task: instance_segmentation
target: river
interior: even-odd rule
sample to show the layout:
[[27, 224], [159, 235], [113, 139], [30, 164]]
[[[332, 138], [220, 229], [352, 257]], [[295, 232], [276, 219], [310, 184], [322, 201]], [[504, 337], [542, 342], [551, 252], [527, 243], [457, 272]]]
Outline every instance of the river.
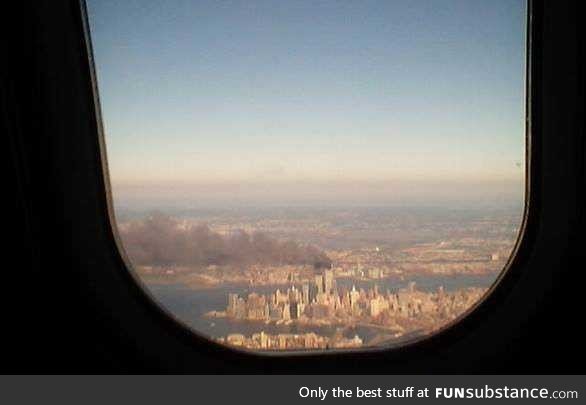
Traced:
[[[252, 291], [263, 294], [270, 294], [278, 288], [282, 290], [287, 290], [287, 285], [271, 285], [254, 287], [239, 285], [228, 285], [217, 288], [195, 290], [181, 284], [161, 285], [153, 284], [148, 287], [158, 303], [195, 331], [208, 337], [215, 338], [232, 333], [241, 333], [247, 336], [257, 332], [263, 331], [270, 334], [285, 333], [297, 333], [314, 332], [320, 335], [331, 336], [338, 328], [333, 326], [283, 325], [267, 324], [263, 322], [240, 321], [221, 318], [207, 318], [202, 315], [213, 310], [225, 310], [227, 303], [227, 297], [229, 293], [237, 293], [243, 297]], [[392, 292], [405, 287], [411, 281], [415, 281], [418, 289], [424, 291], [433, 291], [442, 285], [447, 292], [467, 287], [489, 287], [495, 280], [496, 274], [485, 275], [429, 276], [417, 276], [404, 280], [396, 279], [384, 279], [375, 281], [338, 278], [337, 283], [339, 289], [350, 289], [354, 284], [358, 288], [370, 288], [377, 283], [380, 292], [388, 290]], [[376, 337], [380, 332], [373, 328], [359, 326], [344, 329], [343, 334], [351, 338], [356, 334], [362, 338], [365, 343]]]

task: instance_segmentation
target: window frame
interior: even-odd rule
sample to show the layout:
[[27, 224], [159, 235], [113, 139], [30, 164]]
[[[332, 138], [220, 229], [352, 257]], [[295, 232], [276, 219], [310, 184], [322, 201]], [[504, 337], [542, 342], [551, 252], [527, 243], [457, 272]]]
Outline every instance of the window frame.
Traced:
[[[572, 27], [563, 27], [563, 20], [571, 8], [560, 11], [551, 3], [535, 0], [529, 1], [530, 30], [527, 69], [527, 91], [526, 204], [523, 229], [506, 271], [502, 272], [498, 284], [476, 308], [454, 325], [414, 343], [394, 348], [376, 348], [354, 352], [321, 352], [306, 354], [267, 356], [258, 352], [243, 352], [211, 342], [178, 324], [155, 303], [134, 279], [120, 247], [111, 208], [98, 98], [93, 75], [91, 53], [85, 38], [87, 25], [83, 9], [76, 0], [64, 5], [45, 6], [46, 15], [65, 14], [58, 28], [46, 21], [46, 48], [54, 51], [58, 58], [44, 61], [46, 70], [53, 74], [55, 67], [67, 66], [67, 75], [55, 75], [47, 86], [49, 95], [43, 101], [56, 113], [51, 116], [43, 115], [47, 133], [56, 130], [50, 149], [55, 158], [49, 163], [51, 184], [57, 184], [61, 193], [56, 216], [70, 220], [66, 225], [71, 263], [75, 264], [78, 286], [86, 295], [86, 305], [94, 310], [104, 329], [121, 340], [121, 345], [141, 363], [157, 370], [220, 372], [356, 372], [359, 363], [361, 372], [419, 372], [479, 369], [478, 359], [488, 360], [495, 352], [506, 353], [506, 348], [498, 344], [497, 338], [512, 342], [520, 314], [532, 313], [524, 306], [530, 306], [539, 292], [546, 292], [552, 269], [545, 269], [539, 263], [552, 263], [543, 257], [542, 250], [547, 247], [549, 256], [558, 257], [565, 252], [563, 242], [548, 235], [564, 235], [570, 238], [572, 229], [561, 226], [552, 211], [557, 207], [569, 224], [578, 208], [559, 202], [555, 190], [571, 198], [575, 181], [580, 182], [579, 161], [574, 166], [575, 180], [563, 178], [564, 170], [556, 153], [567, 152], [567, 146], [581, 145], [577, 134], [564, 139], [554, 136], [566, 117], [557, 102], [567, 100], [564, 108], [580, 96], [571, 92], [580, 78], [564, 74], [555, 57], [567, 55], [558, 46], [562, 40], [572, 44]], [[570, 135], [572, 128], [582, 129], [580, 118], [576, 117], [564, 127]], [[490, 350], [480, 344], [492, 345]], [[66, 49], [60, 40], [71, 47]]]
[[81, 0], [80, 4], [91, 77], [95, 111], [98, 127], [98, 134], [105, 189], [107, 198], [108, 214], [112, 236], [115, 241], [122, 260], [133, 281], [143, 289], [145, 294], [158, 308], [163, 316], [167, 316], [181, 327], [187, 329], [195, 338], [207, 340], [211, 345], [224, 346], [229, 350], [256, 356], [299, 356], [338, 355], [346, 353], [354, 353], [377, 352], [402, 349], [407, 350], [412, 346], [417, 346], [436, 335], [443, 335], [480, 308], [486, 299], [498, 289], [502, 281], [506, 279], [525, 237], [530, 201], [530, 177], [531, 157], [529, 152], [531, 143], [530, 94], [531, 71], [530, 66], [531, 57], [532, 29], [533, 20], [531, 11], [531, 0], [526, 2], [527, 11], [526, 20], [525, 97], [525, 149], [524, 154], [525, 166], [524, 197], [522, 218], [514, 245], [509, 258], [495, 280], [483, 295], [481, 299], [457, 317], [427, 335], [415, 338], [396, 345], [385, 345], [372, 347], [314, 350], [262, 351], [235, 347], [218, 343], [188, 325], [163, 306], [150, 292], [150, 288], [141, 279], [133, 268], [132, 262], [127, 254], [118, 231], [109, 176], [104, 126], [99, 97], [99, 90], [91, 39], [90, 26], [85, 0]]

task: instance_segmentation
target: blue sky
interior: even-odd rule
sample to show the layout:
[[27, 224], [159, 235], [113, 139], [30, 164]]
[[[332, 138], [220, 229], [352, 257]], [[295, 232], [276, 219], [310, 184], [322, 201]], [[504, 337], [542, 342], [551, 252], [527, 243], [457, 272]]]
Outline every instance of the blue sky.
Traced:
[[[134, 1], [88, 0], [88, 5], [112, 182], [119, 196], [157, 197], [166, 187], [168, 196], [195, 195], [203, 188], [220, 199], [230, 198], [236, 184], [241, 191], [231, 196], [252, 202], [267, 196], [254, 190], [269, 188], [275, 201], [309, 196], [317, 200], [352, 197], [351, 188], [387, 189], [387, 194], [378, 192], [376, 200], [422, 195], [428, 199], [446, 189], [453, 198], [465, 198], [467, 194], [486, 199], [486, 189], [494, 190], [494, 195], [512, 192], [521, 195], [524, 157], [525, 2], [517, 0], [339, 1]], [[366, 192], [364, 202], [375, 195]]]

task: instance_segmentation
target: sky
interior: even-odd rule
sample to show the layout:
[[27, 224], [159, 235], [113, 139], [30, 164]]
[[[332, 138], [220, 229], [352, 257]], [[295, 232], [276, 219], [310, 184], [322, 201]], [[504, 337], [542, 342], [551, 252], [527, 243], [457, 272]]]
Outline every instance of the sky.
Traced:
[[525, 2], [520, 0], [290, 1], [214, 1], [87, 0], [114, 202], [130, 204], [149, 201], [156, 205], [182, 201], [201, 204], [406, 204], [427, 201], [498, 201], [522, 199], [525, 145]]

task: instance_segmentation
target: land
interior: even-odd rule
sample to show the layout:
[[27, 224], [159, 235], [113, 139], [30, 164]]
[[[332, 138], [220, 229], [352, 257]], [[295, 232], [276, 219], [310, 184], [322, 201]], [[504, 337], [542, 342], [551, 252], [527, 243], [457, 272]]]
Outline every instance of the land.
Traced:
[[228, 294], [226, 311], [211, 311], [204, 315], [213, 318], [228, 318], [278, 324], [282, 323], [308, 326], [364, 326], [390, 332], [394, 338], [418, 331], [428, 333], [455, 319], [480, 300], [486, 292], [486, 288], [463, 288], [453, 292], [447, 292], [441, 287], [435, 292], [418, 291], [415, 282], [411, 282], [408, 287], [394, 292], [380, 292], [376, 284], [370, 289], [357, 289], [354, 285], [351, 290], [338, 289], [333, 270], [326, 270], [320, 275], [316, 275], [312, 282], [302, 284], [298, 287], [293, 285], [284, 291], [278, 289], [269, 295], [250, 293], [245, 297], [234, 294]]
[[[219, 342], [255, 350], [278, 350], [348, 348], [386, 344], [430, 333], [458, 318], [483, 297], [488, 287], [462, 287], [451, 290], [424, 291], [408, 281], [416, 278], [439, 277], [497, 276], [506, 265], [515, 244], [520, 222], [520, 209], [494, 210], [404, 210], [374, 209], [279, 209], [264, 211], [212, 211], [183, 213], [174, 217], [157, 214], [120, 223], [119, 230], [135, 271], [146, 284], [178, 284], [190, 287], [196, 295], [198, 290], [245, 286], [250, 292], [241, 296], [236, 292], [227, 294], [225, 308], [220, 307], [201, 315], [211, 319], [231, 319], [258, 325], [258, 332], [248, 335], [233, 333], [215, 338]], [[325, 326], [344, 330], [358, 326], [377, 331], [376, 338], [365, 343], [362, 336], [320, 335], [310, 329]], [[309, 331], [304, 333], [265, 333], [263, 325], [295, 325]], [[408, 287], [379, 292], [377, 285], [384, 282]], [[268, 286], [273, 292], [260, 294], [253, 289]]]

